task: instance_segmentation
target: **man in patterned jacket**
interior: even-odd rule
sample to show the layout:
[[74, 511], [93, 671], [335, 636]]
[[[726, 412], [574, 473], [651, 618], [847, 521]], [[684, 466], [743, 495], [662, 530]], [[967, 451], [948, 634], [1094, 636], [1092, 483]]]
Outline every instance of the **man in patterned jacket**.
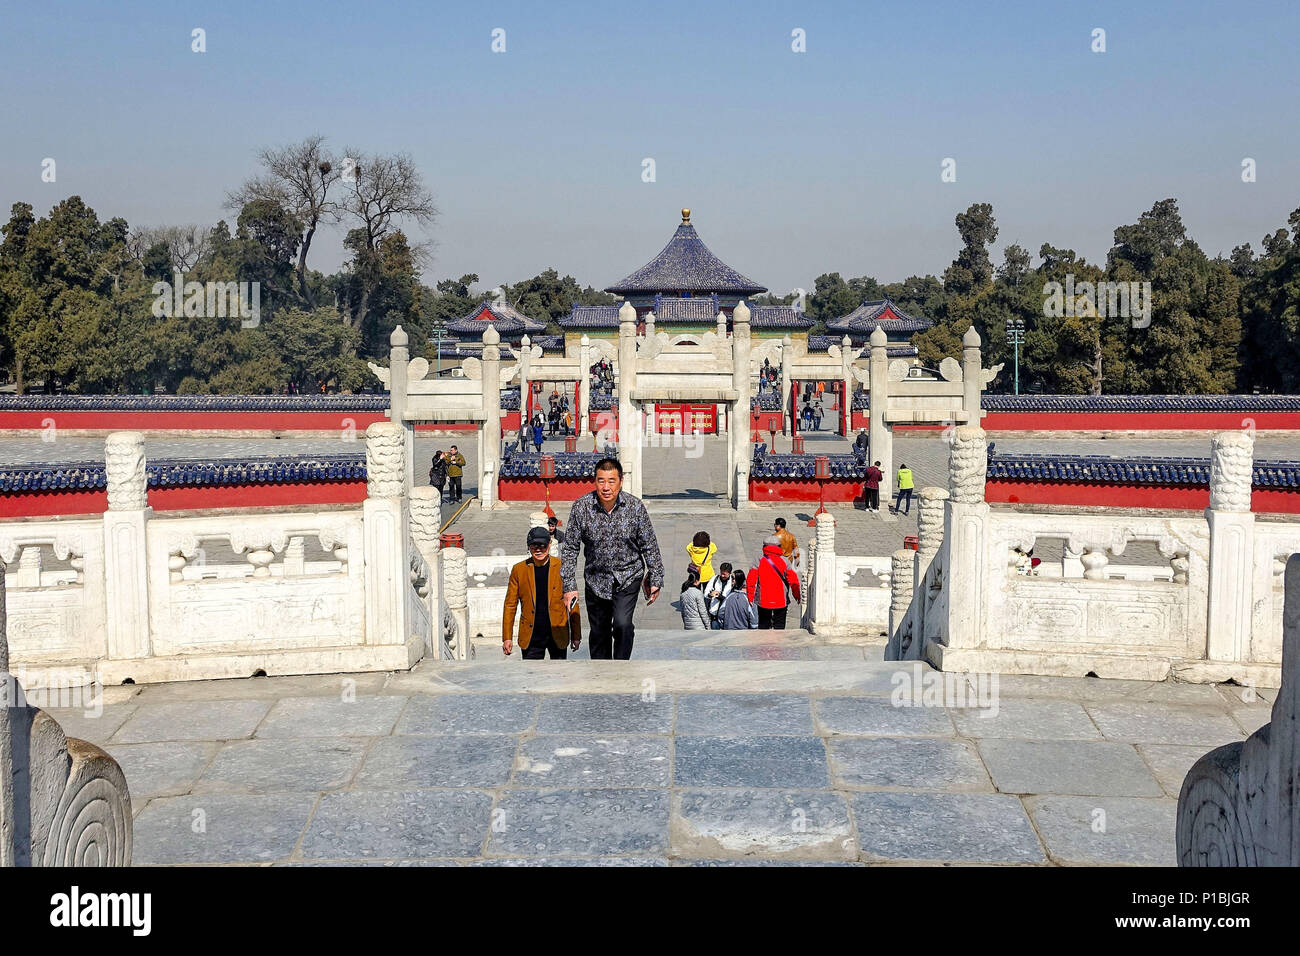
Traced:
[[614, 458], [604, 458], [596, 465], [596, 490], [575, 500], [568, 521], [568, 530], [560, 551], [565, 604], [572, 608], [578, 597], [576, 574], [579, 549], [585, 553], [584, 577], [587, 611], [590, 622], [590, 654], [592, 659], [630, 659], [634, 636], [633, 615], [639, 590], [644, 592], [650, 604], [657, 599], [665, 577], [660, 550], [647, 510], [640, 499], [622, 491], [622, 465]]

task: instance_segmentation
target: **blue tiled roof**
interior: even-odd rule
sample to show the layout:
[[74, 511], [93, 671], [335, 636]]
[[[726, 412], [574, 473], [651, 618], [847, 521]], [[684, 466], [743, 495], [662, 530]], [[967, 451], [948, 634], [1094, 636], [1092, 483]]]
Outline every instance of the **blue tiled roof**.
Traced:
[[[859, 332], [869, 335], [879, 325], [887, 332], [917, 332], [930, 328], [934, 323], [930, 320], [910, 315], [891, 300], [887, 299], [864, 302], [850, 314], [826, 322], [828, 329], [837, 332]], [[880, 320], [880, 316], [887, 309], [892, 311], [897, 318]]]
[[[545, 332], [546, 323], [540, 322], [522, 313], [507, 304], [495, 305], [489, 300], [481, 301], [469, 314], [446, 324], [448, 331], [458, 335], [469, 335], [480, 340], [489, 320], [493, 323], [499, 334], [503, 337], [525, 333]], [[490, 320], [477, 318], [485, 308], [494, 317]]]
[[333, 412], [386, 410], [389, 403], [387, 394], [226, 395], [193, 395], [0, 395], [0, 410], [9, 411], [305, 411]]
[[503, 411], [518, 411], [520, 408], [520, 388], [516, 385], [515, 387], [501, 390], [500, 395], [500, 406]]
[[[831, 344], [842, 345], [843, 333], [836, 335], [812, 335], [808, 337], [809, 351], [825, 352]], [[891, 359], [913, 357], [920, 353], [915, 346], [900, 344], [889, 344], [886, 348], [887, 357]], [[869, 345], [867, 335], [850, 335], [852, 347], [857, 348]]]
[[[601, 452], [557, 452], [551, 453], [555, 460], [557, 477], [566, 479], [585, 478], [594, 480], [597, 463], [606, 456]], [[540, 478], [541, 455], [533, 452], [521, 452], [511, 450], [501, 464], [499, 473], [501, 478]]]
[[[755, 447], [750, 473], [751, 478], [809, 480], [815, 477], [817, 454], [768, 454], [766, 443], [757, 443]], [[828, 454], [831, 479], [865, 479], [867, 465], [864, 457], [856, 454]]]
[[609, 410], [616, 407], [617, 403], [616, 393], [612, 391], [593, 390], [589, 396], [589, 404], [588, 406], [591, 411], [598, 411]]
[[1003, 412], [1170, 412], [1178, 411], [1199, 412], [1269, 412], [1300, 411], [1300, 395], [1045, 395], [1041, 394], [1001, 395], [986, 394], [981, 398], [984, 410]]
[[620, 305], [575, 305], [569, 315], [561, 317], [558, 321], [562, 328], [571, 329], [619, 328], [619, 313]]
[[781, 328], [804, 329], [810, 328], [815, 324], [815, 320], [811, 319], [792, 305], [752, 305], [751, 310], [751, 327], [760, 328]]
[[[994, 446], [990, 444], [987, 477], [991, 479], [1055, 482], [1099, 482], [1134, 485], [1208, 486], [1210, 482], [1210, 462], [1209, 458], [1141, 457], [1122, 458], [1080, 455], [994, 454]], [[1300, 461], [1256, 461], [1253, 470], [1253, 486], [1263, 488], [1300, 488]]]
[[[308, 457], [253, 457], [241, 459], [159, 459], [146, 462], [147, 487], [206, 486], [241, 484], [267, 484], [291, 482], [352, 481], [366, 479], [364, 451], [344, 454]], [[0, 492], [49, 491], [82, 489], [93, 490], [106, 488], [105, 470], [102, 461], [66, 464], [18, 465], [0, 468]]]
[[668, 322], [704, 322], [715, 323], [720, 308], [715, 294], [705, 297], [696, 297], [684, 298], [656, 296], [654, 311], [657, 321]]
[[766, 390], [756, 395], [754, 399], [760, 409], [767, 411], [779, 411], [782, 406], [780, 395], [775, 391]]
[[765, 288], [752, 281], [718, 259], [699, 238], [693, 225], [684, 221], [660, 253], [645, 265], [622, 280], [607, 287], [604, 291], [623, 295], [661, 292], [666, 293], [682, 291], [746, 295], [764, 292]]

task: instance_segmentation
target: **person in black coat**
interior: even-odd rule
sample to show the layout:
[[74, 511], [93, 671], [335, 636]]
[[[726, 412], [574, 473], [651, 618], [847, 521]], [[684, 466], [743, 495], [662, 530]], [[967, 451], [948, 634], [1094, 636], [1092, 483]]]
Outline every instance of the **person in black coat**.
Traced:
[[430, 484], [439, 490], [441, 503], [444, 487], [447, 480], [449, 463], [444, 452], [439, 449], [435, 454], [432, 460], [429, 477]]

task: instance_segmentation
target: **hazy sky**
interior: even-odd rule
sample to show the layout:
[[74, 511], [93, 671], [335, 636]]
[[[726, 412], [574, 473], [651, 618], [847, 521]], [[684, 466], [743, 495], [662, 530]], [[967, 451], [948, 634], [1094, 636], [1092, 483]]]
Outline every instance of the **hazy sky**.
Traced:
[[[333, 147], [411, 153], [433, 191], [442, 214], [426, 236], [437, 244], [426, 282], [476, 271], [487, 286], [528, 277], [551, 265], [599, 288], [624, 277], [663, 247], [687, 205], [704, 241], [726, 262], [777, 292], [806, 287], [824, 270], [894, 280], [943, 270], [958, 250], [953, 216], [972, 202], [992, 202], [1000, 229], [995, 259], [1011, 241], [1035, 251], [1045, 241], [1103, 260], [1116, 225], [1129, 223], [1161, 197], [1176, 197], [1192, 234], [1212, 256], [1278, 228], [1300, 203], [1300, 76], [1294, 51], [1300, 20], [1298, 2], [896, 2], [386, 3], [176, 2], [10, 3], [0, 25], [0, 202], [29, 201], [41, 215], [62, 198], [79, 193], [104, 218], [121, 215], [134, 225], [217, 221], [225, 192], [255, 170], [255, 151], [320, 132]], [[343, 258], [340, 232], [317, 237], [310, 264], [332, 272]], [[191, 30], [206, 30], [207, 53], [191, 52]], [[1241, 182], [1244, 157], [1257, 160], [1257, 182]], [[956, 159], [956, 183], [939, 180], [945, 157]], [[45, 157], [57, 162], [57, 182], [40, 181]], [[505, 29], [506, 53], [491, 52], [493, 28]], [[1106, 53], [1092, 53], [1092, 30], [1105, 29]], [[794, 29], [806, 31], [806, 53], [791, 51]], [[656, 182], [641, 181], [644, 158], [655, 160]]]

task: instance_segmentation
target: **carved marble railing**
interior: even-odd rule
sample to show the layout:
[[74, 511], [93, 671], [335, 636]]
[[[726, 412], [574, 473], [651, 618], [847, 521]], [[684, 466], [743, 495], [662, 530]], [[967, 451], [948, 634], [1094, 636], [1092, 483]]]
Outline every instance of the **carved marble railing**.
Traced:
[[817, 516], [817, 531], [806, 547], [801, 586], [803, 597], [802, 625], [817, 634], [830, 637], [875, 640], [887, 632], [888, 626], [893, 568], [890, 557], [844, 555], [837, 552], [834, 518], [828, 513]]
[[156, 517], [147, 505], [143, 437], [138, 433], [112, 433], [106, 443], [108, 510], [100, 519], [0, 522], [0, 559], [17, 562], [4, 581], [10, 600], [13, 659], [39, 682], [67, 683], [76, 677], [112, 683], [278, 674], [403, 669], [444, 645], [433, 637], [434, 622], [445, 617], [437, 543], [439, 508], [422, 492], [406, 497], [401, 427], [386, 422], [369, 426], [366, 444], [367, 497], [360, 508]]
[[47, 713], [27, 703], [22, 686], [10, 671], [7, 631], [5, 589], [0, 589], [0, 720], [0, 866], [70, 866], [87, 867], [130, 866], [132, 843], [132, 816], [130, 794], [122, 771], [114, 759], [92, 744], [66, 736], [58, 723]]
[[1295, 784], [1300, 777], [1300, 555], [1293, 555], [1284, 565], [1284, 626], [1280, 689], [1274, 702], [1270, 721], [1245, 740], [1219, 747], [1197, 761], [1184, 780], [1178, 800], [1176, 836], [1179, 866], [1300, 866], [1300, 805]]
[[[910, 581], [894, 573], [896, 613], [891, 621], [890, 657], [909, 658], [919, 654], [946, 670], [1123, 677], [1136, 679], [1227, 680], [1275, 686], [1279, 678], [1281, 639], [1281, 567], [1284, 559], [1300, 548], [1300, 523], [1250, 514], [1253, 439], [1246, 431], [1216, 434], [1213, 445], [1210, 507], [1201, 515], [1173, 511], [1129, 510], [1059, 513], [1048, 508], [991, 506], [983, 500], [986, 460], [984, 431], [971, 425], [955, 429], [950, 460], [950, 490], [922, 489], [920, 546]], [[1165, 560], [1163, 565], [1119, 564], [1116, 560], [1138, 541]], [[1062, 558], [1029, 570], [1028, 552], [1051, 541], [1060, 544]]]

